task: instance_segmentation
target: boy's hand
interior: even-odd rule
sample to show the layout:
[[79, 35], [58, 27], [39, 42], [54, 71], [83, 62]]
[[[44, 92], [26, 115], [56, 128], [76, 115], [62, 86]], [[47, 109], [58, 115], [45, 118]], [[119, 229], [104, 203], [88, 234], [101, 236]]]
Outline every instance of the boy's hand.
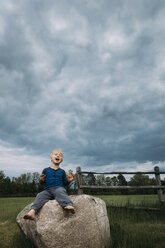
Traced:
[[45, 174], [41, 174], [40, 177], [40, 181], [44, 182], [45, 180], [46, 175]]
[[68, 175], [68, 182], [70, 182], [74, 180], [75, 179], [74, 174], [73, 175], [72, 173]]

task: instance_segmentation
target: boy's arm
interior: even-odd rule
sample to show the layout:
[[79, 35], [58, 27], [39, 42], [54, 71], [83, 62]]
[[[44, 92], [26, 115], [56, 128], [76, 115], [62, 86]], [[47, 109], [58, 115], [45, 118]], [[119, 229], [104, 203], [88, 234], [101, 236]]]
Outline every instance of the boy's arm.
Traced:
[[45, 181], [46, 175], [45, 173], [47, 169], [46, 167], [42, 172], [42, 174], [40, 176], [40, 182], [42, 185]]
[[66, 174], [64, 170], [63, 171], [63, 182], [65, 186], [69, 185], [69, 184], [73, 179], [74, 181], [74, 175], [72, 174], [69, 175], [67, 179]]
[[72, 173], [68, 175], [68, 180], [67, 178], [68, 182], [74, 181], [73, 180], [75, 179], [74, 174], [73, 175]]
[[40, 180], [43, 184], [44, 183], [46, 175], [43, 173], [40, 175]]

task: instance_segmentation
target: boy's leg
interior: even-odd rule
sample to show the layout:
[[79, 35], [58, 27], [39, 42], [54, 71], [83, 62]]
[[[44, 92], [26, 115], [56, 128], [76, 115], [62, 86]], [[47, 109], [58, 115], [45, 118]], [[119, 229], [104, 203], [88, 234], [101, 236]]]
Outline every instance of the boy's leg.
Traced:
[[36, 213], [37, 212], [38, 212], [43, 205], [50, 200], [54, 199], [53, 198], [51, 194], [48, 190], [45, 190], [41, 192], [37, 194], [37, 195], [34, 202], [31, 207], [31, 209], [34, 209]]
[[52, 196], [47, 190], [45, 190], [43, 191], [38, 194], [37, 195], [34, 202], [31, 207], [30, 211], [23, 216], [24, 219], [29, 219], [33, 220], [35, 219], [35, 215], [45, 203], [54, 198]]
[[51, 187], [51, 192], [54, 197], [63, 208], [65, 208], [67, 206], [73, 206], [73, 203], [69, 197], [67, 193], [65, 188], [63, 187], [53, 187], [52, 189]]

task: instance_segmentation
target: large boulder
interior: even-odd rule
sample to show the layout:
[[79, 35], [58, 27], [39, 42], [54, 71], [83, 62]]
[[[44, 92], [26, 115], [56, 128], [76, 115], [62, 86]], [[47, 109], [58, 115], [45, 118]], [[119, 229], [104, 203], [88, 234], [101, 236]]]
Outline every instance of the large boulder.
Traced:
[[17, 223], [26, 236], [39, 248], [105, 248], [109, 247], [110, 241], [110, 232], [109, 221], [107, 215], [106, 206], [104, 201], [98, 198], [87, 195], [74, 195], [69, 197], [73, 201], [76, 213], [74, 214], [62, 209], [56, 200], [51, 200], [44, 205], [36, 216], [36, 220], [24, 220], [23, 217], [25, 213], [29, 211], [31, 204], [27, 206], [18, 214], [17, 219]]

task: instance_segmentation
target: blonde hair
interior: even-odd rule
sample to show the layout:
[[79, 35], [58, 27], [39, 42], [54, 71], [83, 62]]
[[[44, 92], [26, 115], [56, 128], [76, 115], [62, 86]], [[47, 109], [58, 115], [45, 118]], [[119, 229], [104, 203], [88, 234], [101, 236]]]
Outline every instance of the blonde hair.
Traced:
[[63, 160], [63, 156], [64, 154], [62, 150], [60, 149], [56, 149], [52, 151], [50, 155], [50, 157], [53, 153], [57, 152], [60, 153], [60, 154], [62, 158], [62, 162]]

